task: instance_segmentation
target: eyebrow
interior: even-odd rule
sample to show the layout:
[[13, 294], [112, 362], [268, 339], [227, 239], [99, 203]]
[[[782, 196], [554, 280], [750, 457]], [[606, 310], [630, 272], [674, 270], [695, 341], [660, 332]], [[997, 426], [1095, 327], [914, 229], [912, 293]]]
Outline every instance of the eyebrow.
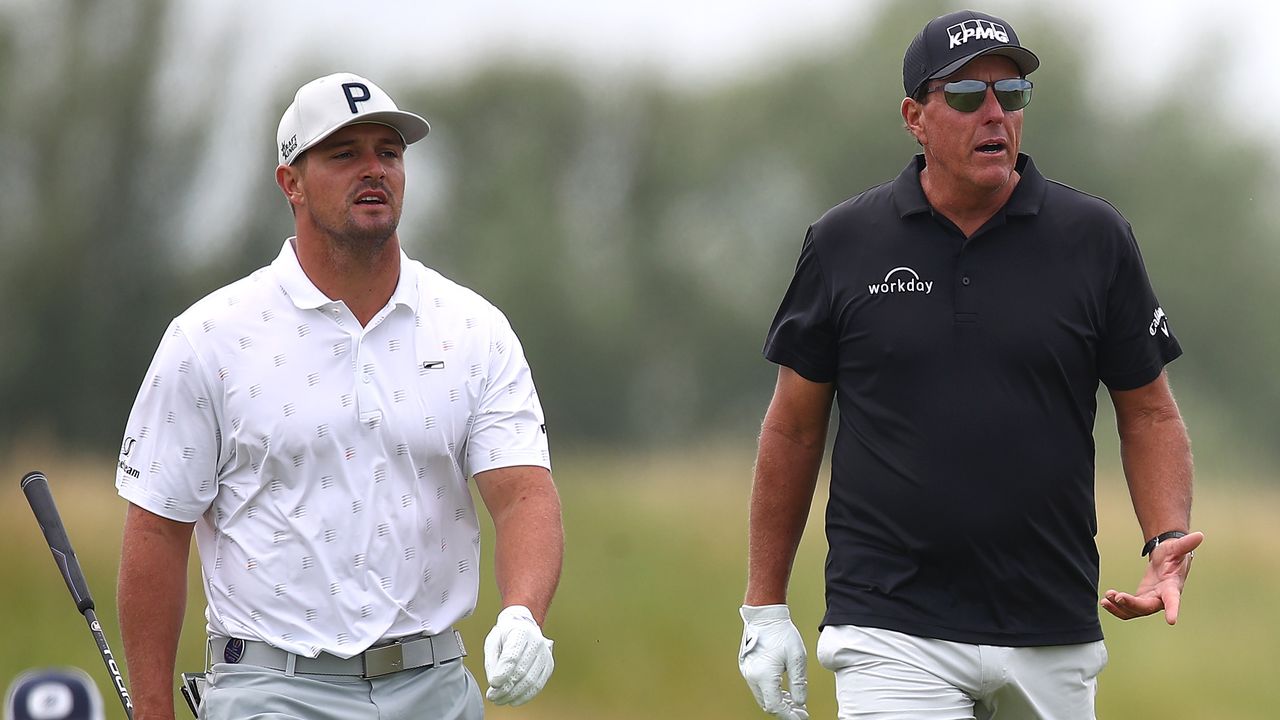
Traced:
[[[402, 138], [393, 131], [386, 135], [378, 137], [374, 142], [377, 146], [393, 145], [402, 149], [407, 147]], [[321, 143], [318, 147], [332, 149], [345, 148], [358, 144], [357, 138], [348, 138], [339, 140], [331, 139], [327, 139]]]

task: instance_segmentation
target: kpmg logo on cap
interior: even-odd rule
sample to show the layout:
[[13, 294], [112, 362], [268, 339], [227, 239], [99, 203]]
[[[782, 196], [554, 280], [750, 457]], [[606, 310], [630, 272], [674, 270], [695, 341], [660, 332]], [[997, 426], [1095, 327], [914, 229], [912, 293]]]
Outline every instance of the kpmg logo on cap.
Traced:
[[946, 30], [950, 39], [949, 49], [953, 49], [966, 43], [971, 39], [992, 40], [1002, 43], [1009, 43], [1009, 36], [1005, 27], [1001, 24], [979, 19], [970, 19], [950, 27]]

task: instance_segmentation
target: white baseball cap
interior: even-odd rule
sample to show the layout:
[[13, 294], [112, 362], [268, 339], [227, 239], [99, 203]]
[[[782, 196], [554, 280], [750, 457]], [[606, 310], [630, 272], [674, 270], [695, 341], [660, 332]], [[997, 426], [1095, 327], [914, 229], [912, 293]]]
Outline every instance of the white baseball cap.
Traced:
[[388, 126], [398, 131], [407, 145], [423, 139], [431, 129], [426, 120], [418, 115], [400, 110], [390, 96], [369, 80], [350, 73], [335, 73], [309, 82], [301, 87], [281, 118], [277, 133], [279, 165], [290, 165], [305, 151], [345, 126], [357, 123], [375, 123]]

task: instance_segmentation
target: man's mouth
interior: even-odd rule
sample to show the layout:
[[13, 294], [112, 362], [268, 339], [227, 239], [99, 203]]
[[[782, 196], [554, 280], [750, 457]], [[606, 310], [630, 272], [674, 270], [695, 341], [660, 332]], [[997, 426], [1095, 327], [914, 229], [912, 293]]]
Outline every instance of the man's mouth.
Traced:
[[386, 193], [374, 190], [365, 190], [356, 195], [355, 204], [368, 205], [383, 205], [387, 203]]
[[978, 145], [976, 151], [980, 153], [993, 155], [1003, 153], [1006, 149], [1006, 144], [1002, 141], [992, 141]]

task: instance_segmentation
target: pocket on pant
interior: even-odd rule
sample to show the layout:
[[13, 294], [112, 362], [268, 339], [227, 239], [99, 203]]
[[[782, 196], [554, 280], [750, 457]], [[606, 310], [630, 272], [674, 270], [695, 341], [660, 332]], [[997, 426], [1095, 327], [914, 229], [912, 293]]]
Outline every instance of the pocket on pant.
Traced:
[[464, 666], [463, 670], [467, 683], [467, 700], [468, 710], [464, 717], [470, 720], [482, 720], [484, 716], [483, 697], [482, 690], [472, 674]]
[[839, 661], [838, 655], [843, 648], [843, 642], [840, 637], [841, 633], [839, 626], [826, 626], [821, 630], [816, 648], [815, 656], [822, 667], [833, 672], [839, 669], [844, 664]]
[[1104, 641], [1097, 641], [1095, 650], [1097, 662], [1092, 677], [1096, 678], [1109, 663], [1109, 654]]

